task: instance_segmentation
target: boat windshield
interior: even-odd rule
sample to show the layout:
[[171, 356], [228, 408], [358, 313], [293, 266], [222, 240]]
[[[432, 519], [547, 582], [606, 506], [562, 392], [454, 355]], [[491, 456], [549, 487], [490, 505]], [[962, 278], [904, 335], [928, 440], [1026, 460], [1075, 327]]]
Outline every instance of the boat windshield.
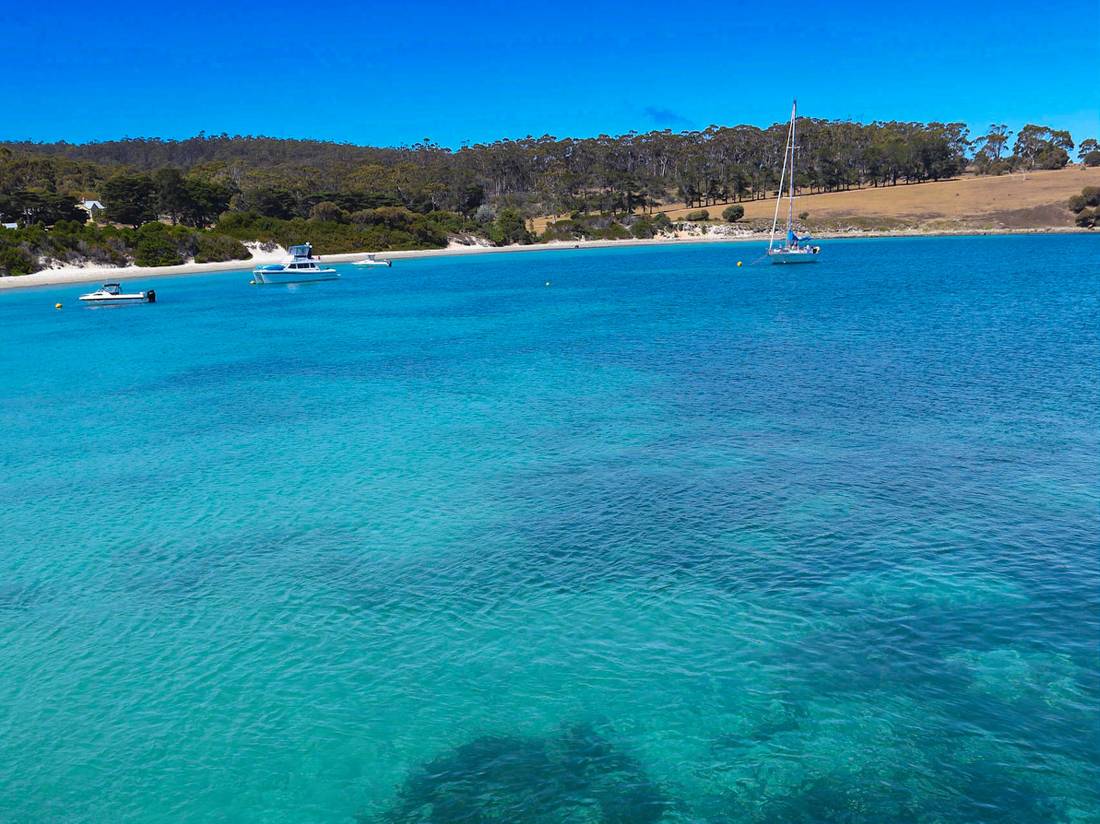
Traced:
[[311, 256], [311, 244], [294, 245], [289, 248], [289, 254], [294, 257], [303, 257], [307, 258]]

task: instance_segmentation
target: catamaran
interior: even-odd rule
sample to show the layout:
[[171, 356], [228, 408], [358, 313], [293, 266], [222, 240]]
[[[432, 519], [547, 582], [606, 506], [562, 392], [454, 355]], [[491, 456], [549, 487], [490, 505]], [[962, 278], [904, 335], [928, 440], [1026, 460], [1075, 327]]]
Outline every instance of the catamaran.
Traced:
[[334, 280], [340, 277], [337, 271], [330, 267], [323, 268], [318, 265], [318, 259], [313, 257], [311, 243], [291, 246], [288, 250], [290, 256], [287, 262], [280, 264], [270, 264], [258, 267], [253, 270], [253, 283], [257, 285], [272, 284], [289, 284], [314, 281]]
[[[810, 234], [799, 236], [794, 229], [794, 167], [795, 163], [796, 101], [793, 102], [783, 166], [778, 189], [775, 213], [767, 253], [772, 263], [780, 264], [816, 262], [820, 247], [812, 244]], [[784, 195], [783, 188], [785, 179], [788, 183], [788, 212], [784, 239], [777, 245], [775, 239], [779, 210]]]

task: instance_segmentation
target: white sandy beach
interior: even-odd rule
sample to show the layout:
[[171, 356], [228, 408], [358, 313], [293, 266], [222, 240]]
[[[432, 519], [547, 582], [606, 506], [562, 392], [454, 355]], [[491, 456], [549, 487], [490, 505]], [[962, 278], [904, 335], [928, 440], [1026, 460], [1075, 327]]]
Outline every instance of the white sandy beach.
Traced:
[[[280, 261], [286, 258], [286, 250], [279, 246], [270, 251], [263, 251], [253, 244], [247, 244], [253, 253], [252, 259], [211, 263], [190, 263], [174, 266], [152, 267], [71, 266], [49, 269], [27, 275], [0, 277], [0, 290], [43, 287], [81, 283], [100, 283], [114, 279], [129, 281], [230, 271], [248, 271], [256, 266]], [[513, 245], [500, 247], [451, 243], [448, 247], [437, 249], [379, 252], [377, 258], [395, 260], [447, 256], [531, 252], [593, 248], [716, 243], [761, 242], [768, 240], [763, 233], [712, 232], [680, 233], [674, 237], [665, 236], [651, 239], [555, 241], [528, 245]], [[1059, 227], [1040, 229], [943, 231], [939, 232], [909, 231], [822, 233], [814, 236], [819, 239], [1004, 234], [1081, 233], [1089, 230]], [[363, 258], [370, 250], [360, 252], [324, 255], [319, 258], [329, 263], [347, 263]]]
[[[282, 261], [286, 256], [286, 250], [281, 247], [266, 252], [250, 246], [253, 253], [252, 259], [209, 263], [188, 263], [174, 266], [152, 267], [125, 266], [119, 267], [90, 265], [57, 267], [26, 275], [0, 277], [0, 289], [44, 287], [80, 283], [95, 283], [115, 279], [131, 281], [141, 279], [233, 271], [246, 271], [260, 265]], [[382, 252], [375, 254], [380, 259], [404, 259], [460, 255], [525, 252], [566, 249], [709, 242], [726, 242], [738, 240], [761, 240], [759, 235], [736, 237], [707, 235], [695, 235], [682, 237], [623, 240], [554, 242], [500, 247], [451, 243], [448, 247], [437, 249]], [[362, 259], [370, 250], [360, 252], [324, 255], [319, 258], [327, 263], [346, 263]]]

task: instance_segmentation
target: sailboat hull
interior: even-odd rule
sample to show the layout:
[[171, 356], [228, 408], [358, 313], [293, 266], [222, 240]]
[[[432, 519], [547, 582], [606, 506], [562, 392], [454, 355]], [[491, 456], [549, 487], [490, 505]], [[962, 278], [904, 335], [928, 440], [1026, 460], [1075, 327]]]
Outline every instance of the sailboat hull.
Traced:
[[768, 252], [769, 259], [774, 264], [793, 264], [816, 263], [818, 259], [816, 251], [810, 250], [791, 250], [781, 249]]

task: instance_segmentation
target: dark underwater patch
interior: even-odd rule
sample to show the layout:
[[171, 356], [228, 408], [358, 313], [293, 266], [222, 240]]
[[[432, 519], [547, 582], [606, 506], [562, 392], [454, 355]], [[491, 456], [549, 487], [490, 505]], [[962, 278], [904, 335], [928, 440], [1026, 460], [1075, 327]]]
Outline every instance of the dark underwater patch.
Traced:
[[179, 605], [198, 601], [220, 591], [261, 568], [268, 575], [280, 575], [300, 583], [318, 579], [328, 582], [348, 575], [357, 568], [354, 552], [363, 545], [355, 533], [340, 527], [287, 530], [274, 528], [262, 531], [243, 532], [227, 536], [200, 534], [168, 547], [142, 543], [123, 556], [118, 564], [118, 573], [126, 582], [125, 587], [130, 592], [150, 597], [158, 601]]
[[904, 789], [875, 785], [871, 782], [857, 783], [831, 777], [809, 780], [795, 792], [767, 804], [760, 819], [763, 824], [881, 824], [888, 821], [894, 824], [916, 824], [920, 817], [913, 800]]
[[14, 582], [0, 582], [0, 612], [9, 612], [14, 613], [27, 611], [45, 599], [45, 592], [43, 587], [37, 583], [29, 584]]
[[638, 760], [616, 748], [588, 723], [565, 728], [559, 736], [542, 738], [529, 737], [485, 736], [463, 744], [416, 769], [406, 780], [394, 805], [377, 820], [385, 824], [480, 822], [531, 822], [545, 824], [582, 817], [586, 821], [614, 824], [653, 824], [662, 818], [671, 805], [662, 791], [648, 778]]
[[969, 769], [953, 791], [940, 793], [935, 798], [925, 796], [899, 782], [855, 779], [849, 776], [820, 777], [808, 781], [791, 793], [767, 802], [757, 820], [763, 824], [913, 824], [930, 821], [963, 824], [982, 822], [989, 824], [1042, 824], [1062, 820], [1057, 806], [1052, 800], [1029, 785], [1014, 779], [1004, 769], [994, 766], [982, 766]]

